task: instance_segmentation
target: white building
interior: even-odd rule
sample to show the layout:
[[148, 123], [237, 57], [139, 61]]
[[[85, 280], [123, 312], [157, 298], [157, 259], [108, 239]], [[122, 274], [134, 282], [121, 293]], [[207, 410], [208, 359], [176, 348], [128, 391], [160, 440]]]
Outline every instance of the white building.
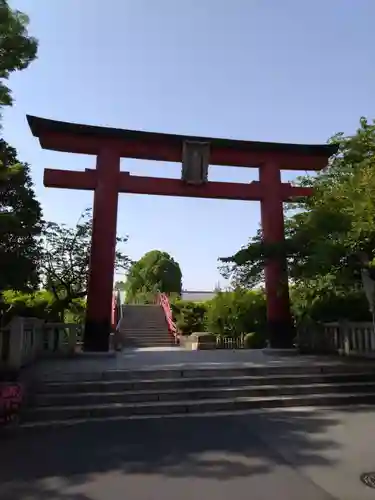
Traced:
[[197, 302], [201, 302], [210, 300], [215, 297], [215, 292], [213, 291], [193, 291], [183, 290], [181, 294], [181, 299], [183, 300]]

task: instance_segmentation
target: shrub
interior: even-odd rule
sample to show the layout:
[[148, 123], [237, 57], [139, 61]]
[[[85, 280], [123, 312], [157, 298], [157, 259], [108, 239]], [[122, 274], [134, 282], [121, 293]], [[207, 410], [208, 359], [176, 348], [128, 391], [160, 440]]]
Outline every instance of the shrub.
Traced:
[[198, 303], [176, 299], [171, 304], [174, 319], [180, 332], [186, 335], [196, 332], [203, 332], [205, 329], [205, 314], [207, 310], [207, 307], [205, 303]]
[[238, 289], [232, 292], [219, 292], [207, 305], [206, 324], [207, 330], [211, 331], [218, 335], [232, 337], [237, 337], [244, 332], [254, 331], [255, 332], [262, 332], [265, 330], [266, 318], [266, 306], [264, 293], [261, 291], [250, 291]]
[[261, 349], [265, 347], [266, 345], [266, 340], [265, 335], [259, 332], [250, 332], [252, 333], [247, 333], [244, 338], [244, 344], [245, 348], [250, 349]]

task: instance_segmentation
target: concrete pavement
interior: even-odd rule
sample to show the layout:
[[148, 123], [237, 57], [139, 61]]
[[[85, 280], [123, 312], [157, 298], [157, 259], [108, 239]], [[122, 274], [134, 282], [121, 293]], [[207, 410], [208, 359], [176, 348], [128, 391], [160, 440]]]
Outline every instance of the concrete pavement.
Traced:
[[375, 490], [363, 485], [360, 481], [360, 475], [365, 472], [375, 472], [375, 408], [351, 407], [340, 409], [304, 408], [270, 412], [252, 416], [255, 428], [264, 441], [277, 453], [281, 455], [295, 470], [340, 500], [368, 500], [375, 499]]
[[369, 500], [375, 498], [375, 491], [363, 485], [358, 478], [361, 472], [375, 470], [375, 452], [373, 445], [375, 410], [350, 408], [350, 410], [315, 410], [271, 411], [244, 415], [141, 419], [88, 423], [64, 428], [27, 431], [1, 436], [0, 499], [5, 500], [168, 500], [226, 500], [230, 498], [238, 500], [268, 500], [274, 498], [293, 500]]
[[33, 377], [45, 380], [62, 380], [66, 377], [70, 378], [73, 373], [76, 378], [85, 377], [90, 374], [116, 370], [153, 370], [160, 369], [167, 370], [206, 369], [220, 369], [262, 367], [304, 366], [309, 367], [314, 365], [325, 366], [323, 365], [358, 364], [362, 366], [366, 363], [373, 366], [373, 361], [362, 359], [358, 360], [345, 358], [324, 356], [300, 356], [288, 354], [281, 355], [279, 351], [265, 350], [249, 350], [245, 349], [231, 350], [213, 350], [189, 351], [179, 348], [167, 348], [159, 349], [148, 348], [144, 349], [125, 349], [121, 352], [111, 353], [86, 353], [65, 359], [49, 359], [41, 360], [30, 368]]

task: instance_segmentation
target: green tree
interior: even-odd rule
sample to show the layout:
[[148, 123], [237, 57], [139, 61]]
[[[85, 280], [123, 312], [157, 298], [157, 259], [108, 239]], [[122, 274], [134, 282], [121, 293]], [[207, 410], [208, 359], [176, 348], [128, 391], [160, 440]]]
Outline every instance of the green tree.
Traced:
[[370, 260], [374, 258], [375, 239], [375, 125], [362, 117], [359, 128], [355, 134], [347, 137], [339, 133], [329, 141], [338, 146], [338, 152], [331, 158], [328, 167], [313, 177], [302, 177], [297, 184], [314, 187], [314, 195], [293, 205], [293, 210], [286, 213], [285, 244], [270, 246], [263, 243], [260, 233], [250, 240], [249, 244], [231, 257], [221, 259], [223, 274], [230, 275], [235, 282], [250, 287], [262, 281], [265, 258], [270, 256], [287, 255], [289, 276], [297, 288], [308, 290], [311, 297], [338, 295], [361, 286], [360, 281], [358, 251], [364, 251], [370, 256]]
[[147, 253], [130, 267], [126, 283], [126, 299], [128, 303], [136, 301], [140, 302], [150, 300], [148, 299], [159, 291], [170, 294], [180, 294], [182, 285], [182, 273], [179, 265], [168, 253], [157, 250], [154, 250]]
[[30, 36], [27, 29], [29, 21], [27, 16], [23, 13], [17, 10], [13, 10], [10, 8], [7, 0], [0, 0], [0, 107], [12, 105], [13, 101], [10, 88], [5, 84], [12, 72], [25, 69], [36, 58], [37, 50], [37, 43], [36, 39]]
[[36, 200], [31, 179], [29, 165], [18, 161], [16, 150], [9, 146], [4, 140], [0, 139], [0, 291], [8, 289], [22, 290], [34, 288], [38, 285], [38, 275], [37, 271], [39, 254], [38, 239], [42, 229], [42, 215], [40, 203]]
[[[92, 231], [92, 219], [91, 210], [86, 210], [81, 216], [75, 227], [69, 227], [65, 225], [51, 222], [47, 223], [43, 231], [40, 255], [40, 270], [45, 288], [53, 294], [55, 301], [59, 303], [60, 314], [63, 320], [66, 309], [70, 308], [77, 300], [86, 296], [89, 270], [89, 265]], [[115, 264], [116, 269], [127, 270], [131, 262], [129, 258], [117, 247]], [[117, 237], [117, 245], [125, 244], [128, 237]]]

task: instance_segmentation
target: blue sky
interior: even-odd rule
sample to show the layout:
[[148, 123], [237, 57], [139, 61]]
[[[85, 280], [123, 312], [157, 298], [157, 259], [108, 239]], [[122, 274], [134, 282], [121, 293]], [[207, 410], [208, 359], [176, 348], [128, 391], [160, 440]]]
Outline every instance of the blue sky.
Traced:
[[[360, 116], [375, 117], [375, 31], [373, 27], [375, 4], [373, 0], [105, 0], [14, 0], [9, 3], [31, 16], [30, 32], [40, 40], [39, 57], [28, 69], [13, 76], [10, 81], [16, 105], [4, 113], [3, 128], [4, 136], [18, 151], [21, 159], [30, 163], [38, 197], [42, 204], [45, 218], [73, 225], [82, 211], [92, 203], [92, 193], [43, 188], [42, 183], [43, 168], [48, 167], [78, 169], [94, 166], [94, 158], [42, 150], [29, 131], [25, 118], [26, 113], [60, 120], [140, 130], [267, 141], [306, 143], [323, 143], [336, 131], [353, 132]], [[188, 289], [212, 289], [221, 278], [217, 270], [217, 257], [233, 254], [259, 227], [260, 208], [258, 203], [250, 202], [155, 197], [121, 194], [119, 200], [118, 233], [130, 235], [126, 250], [134, 260], [150, 249], [162, 249], [171, 253], [182, 266], [184, 287]], [[180, 177], [180, 165], [123, 159], [122, 169], [145, 175]], [[210, 180], [248, 182], [258, 177], [257, 170], [228, 167], [210, 167]], [[284, 172], [283, 179], [293, 179], [296, 173]]]

